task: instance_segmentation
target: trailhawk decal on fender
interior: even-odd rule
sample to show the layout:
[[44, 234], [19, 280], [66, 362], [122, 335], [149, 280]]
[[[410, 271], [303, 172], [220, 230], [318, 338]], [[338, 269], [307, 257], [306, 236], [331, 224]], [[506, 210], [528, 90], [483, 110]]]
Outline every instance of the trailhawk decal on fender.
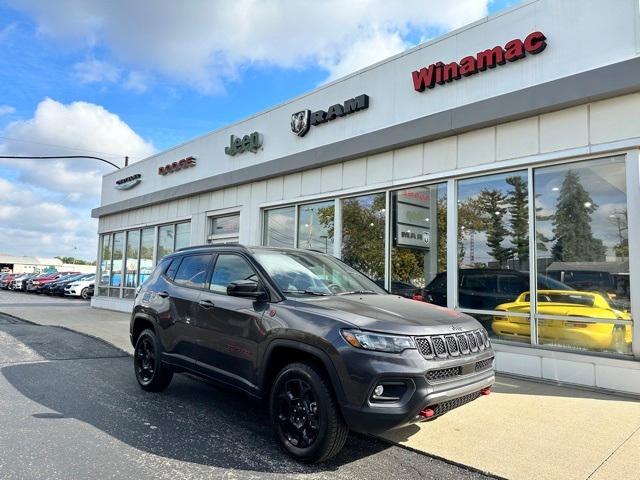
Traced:
[[362, 110], [367, 109], [369, 105], [369, 97], [365, 93], [354, 98], [349, 99], [340, 104], [331, 105], [327, 110], [319, 110], [312, 112], [307, 109], [291, 114], [291, 129], [294, 134], [301, 137], [305, 135], [309, 130], [311, 126], [316, 126], [356, 112]]

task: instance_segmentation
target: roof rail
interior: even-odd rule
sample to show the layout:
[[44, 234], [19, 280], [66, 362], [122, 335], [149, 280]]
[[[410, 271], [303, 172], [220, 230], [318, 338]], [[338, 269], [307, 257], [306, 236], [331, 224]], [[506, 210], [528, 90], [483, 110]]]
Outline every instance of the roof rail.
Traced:
[[246, 246], [239, 243], [226, 243], [224, 244], [204, 244], [185, 247], [179, 249], [174, 251], [173, 253], [181, 252], [186, 251], [192, 250], [212, 248], [223, 247], [236, 247], [240, 248], [244, 250], [249, 250]]

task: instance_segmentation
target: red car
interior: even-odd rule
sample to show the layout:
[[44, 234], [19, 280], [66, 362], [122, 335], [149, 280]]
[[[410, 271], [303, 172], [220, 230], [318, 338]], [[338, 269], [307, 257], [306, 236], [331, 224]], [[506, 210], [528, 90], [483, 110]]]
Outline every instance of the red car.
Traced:
[[4, 289], [8, 289], [9, 286], [15, 277], [16, 277], [20, 274], [15, 273], [11, 273], [9, 274], [4, 276], [0, 281], [0, 288]]
[[27, 286], [27, 292], [33, 292], [40, 293], [41, 289], [46, 285], [51, 282], [56, 281], [66, 276], [74, 274], [78, 274], [81, 272], [67, 272], [61, 273], [57, 272], [51, 274], [35, 278], [28, 281]]

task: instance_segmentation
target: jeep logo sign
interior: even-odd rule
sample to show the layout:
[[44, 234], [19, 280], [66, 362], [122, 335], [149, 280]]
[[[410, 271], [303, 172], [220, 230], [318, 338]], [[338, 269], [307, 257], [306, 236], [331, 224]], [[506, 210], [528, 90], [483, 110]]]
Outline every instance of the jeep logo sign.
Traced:
[[230, 145], [225, 148], [225, 154], [232, 156], [234, 156], [239, 153], [243, 153], [249, 151], [255, 154], [262, 145], [262, 137], [257, 131], [250, 134], [240, 137], [230, 136]]
[[331, 106], [326, 110], [319, 110], [312, 112], [309, 110], [302, 110], [291, 115], [291, 129], [294, 134], [301, 137], [305, 135], [311, 126], [316, 126], [356, 112], [362, 110], [367, 109], [369, 105], [369, 97], [365, 94], [344, 101], [343, 104], [336, 104]]

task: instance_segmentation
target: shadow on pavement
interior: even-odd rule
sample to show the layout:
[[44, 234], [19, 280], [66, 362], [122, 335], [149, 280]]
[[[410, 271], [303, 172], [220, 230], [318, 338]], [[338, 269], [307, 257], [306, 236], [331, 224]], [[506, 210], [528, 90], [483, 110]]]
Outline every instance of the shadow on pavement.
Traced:
[[[53, 412], [34, 413], [32, 417], [45, 420], [71, 418], [84, 422], [141, 451], [182, 461], [222, 468], [273, 473], [311, 473], [337, 470], [340, 466], [376, 455], [390, 446], [367, 436], [351, 435], [345, 447], [339, 455], [319, 466], [308, 466], [292, 460], [277, 444], [263, 405], [238, 394], [183, 375], [176, 375], [170, 387], [163, 393], [142, 392], [135, 381], [131, 358], [118, 354], [105, 359], [104, 344], [94, 339], [64, 330], [52, 333], [54, 343], [46, 342], [29, 330], [42, 327], [33, 326], [19, 328], [15, 325], [0, 325], [0, 333], [20, 333], [20, 342], [41, 357], [39, 361], [23, 358], [21, 363], [5, 364], [1, 371], [9, 383], [23, 395]], [[65, 337], [74, 347], [75, 358], [56, 361], [57, 344]], [[54, 361], [42, 361], [52, 357]]]

